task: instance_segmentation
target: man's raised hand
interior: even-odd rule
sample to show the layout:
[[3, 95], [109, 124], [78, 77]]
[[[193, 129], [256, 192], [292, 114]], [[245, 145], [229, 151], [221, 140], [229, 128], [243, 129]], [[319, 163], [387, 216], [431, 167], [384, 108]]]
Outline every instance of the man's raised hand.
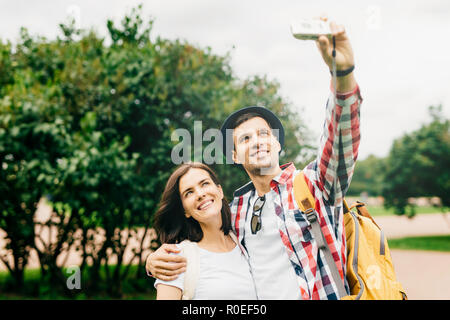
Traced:
[[[336, 55], [335, 59], [337, 71], [344, 71], [355, 65], [353, 51], [350, 42], [343, 25], [339, 25], [334, 22], [330, 22], [330, 27], [332, 35], [335, 37], [335, 45]], [[326, 36], [322, 35], [316, 41], [317, 46], [321, 54], [324, 61], [327, 65], [330, 71], [332, 71], [333, 47], [333, 41]], [[335, 91], [342, 92], [348, 92], [355, 89], [357, 85], [353, 71], [348, 74], [337, 78]], [[328, 19], [324, 17], [319, 18], [326, 22]]]
[[[330, 23], [330, 27], [332, 34], [335, 38], [336, 50], [336, 66], [337, 70], [345, 70], [349, 68], [354, 65], [354, 60], [353, 51], [348, 37], [346, 33], [343, 25], [339, 25], [332, 21]], [[331, 38], [330, 40], [327, 36], [321, 35], [316, 42], [318, 48], [321, 54], [323, 59], [328, 66], [331, 71], [332, 68], [332, 57], [333, 43]], [[326, 22], [328, 19], [325, 17], [321, 17], [320, 19]]]

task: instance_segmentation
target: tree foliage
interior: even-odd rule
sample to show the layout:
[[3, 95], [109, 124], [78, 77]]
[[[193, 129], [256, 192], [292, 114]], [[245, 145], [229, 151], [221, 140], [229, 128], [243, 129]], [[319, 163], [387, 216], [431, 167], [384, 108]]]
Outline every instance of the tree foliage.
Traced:
[[385, 206], [395, 208], [397, 213], [405, 212], [405, 207], [409, 216], [414, 215], [414, 205], [408, 203], [408, 198], [412, 197], [431, 196], [436, 196], [441, 198], [443, 207], [450, 207], [450, 120], [443, 115], [442, 106], [435, 107], [431, 106], [429, 110], [432, 121], [424, 125], [419, 129], [400, 138], [395, 140], [386, 161], [386, 168], [384, 178], [382, 193], [385, 199]]
[[367, 192], [369, 196], [380, 196], [382, 191], [384, 172], [384, 159], [377, 157], [373, 155], [370, 155], [365, 159], [357, 162], [355, 168], [350, 187], [347, 194], [351, 196], [360, 196], [362, 192]]
[[[166, 181], [175, 166], [171, 160], [171, 150], [177, 142], [171, 141], [171, 133], [178, 128], [186, 128], [193, 134], [194, 121], [202, 121], [203, 128], [218, 128], [229, 113], [246, 105], [264, 105], [279, 114], [286, 127], [286, 149], [283, 160], [294, 160], [300, 165], [310, 147], [303, 120], [279, 94], [279, 83], [255, 75], [243, 80], [235, 78], [230, 65], [230, 55], [219, 56], [212, 53], [211, 48], [198, 48], [185, 41], [164, 39], [158, 36], [151, 42], [153, 20], [141, 18], [141, 6], [125, 16], [118, 26], [112, 21], [107, 21], [108, 37], [103, 39], [93, 31], [76, 29], [73, 20], [60, 25], [62, 35], [54, 40], [30, 36], [26, 29], [22, 29], [18, 45], [0, 41], [0, 227], [6, 234], [6, 254], [2, 259], [14, 278], [15, 289], [20, 288], [23, 282], [23, 272], [32, 249], [38, 253], [42, 276], [56, 287], [66, 287], [60, 258], [74, 247], [82, 254], [82, 269], [89, 265], [88, 290], [97, 291], [102, 267], [113, 262], [116, 268], [104, 268], [110, 294], [120, 294], [122, 282], [132, 263], [139, 263], [137, 278], [143, 278], [143, 253], [152, 246], [148, 238], [151, 221]], [[248, 179], [242, 170], [225, 165], [215, 165], [227, 195]], [[37, 221], [34, 215], [37, 203], [45, 195], [54, 209], [48, 221]], [[56, 229], [56, 239], [51, 243], [40, 237], [39, 228]], [[133, 259], [125, 261], [125, 251], [130, 249], [131, 238], [140, 245], [133, 249]]]

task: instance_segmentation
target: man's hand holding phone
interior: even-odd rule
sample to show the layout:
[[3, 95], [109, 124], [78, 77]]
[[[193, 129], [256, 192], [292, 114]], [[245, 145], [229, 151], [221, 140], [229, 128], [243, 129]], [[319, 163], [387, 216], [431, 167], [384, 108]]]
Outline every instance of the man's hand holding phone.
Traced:
[[[314, 40], [324, 61], [330, 70], [332, 70], [333, 58], [333, 36], [335, 41], [334, 42], [336, 54], [335, 58], [336, 68], [337, 71], [342, 71], [347, 70], [353, 67], [355, 63], [354, 60], [353, 50], [351, 46], [350, 41], [346, 33], [343, 25], [339, 25], [334, 22], [328, 22], [328, 18], [324, 16], [319, 20], [299, 21], [298, 23], [291, 25], [291, 32], [295, 38], [303, 40]], [[340, 92], [346, 92], [350, 91], [356, 87], [356, 83], [352, 71], [347, 75], [337, 78], [336, 90]]]

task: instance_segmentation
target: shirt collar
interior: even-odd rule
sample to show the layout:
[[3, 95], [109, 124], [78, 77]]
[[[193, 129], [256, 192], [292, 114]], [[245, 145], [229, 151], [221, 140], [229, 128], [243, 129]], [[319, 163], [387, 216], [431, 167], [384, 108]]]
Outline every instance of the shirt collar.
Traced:
[[271, 184], [272, 187], [276, 186], [276, 184], [280, 184], [283, 185], [285, 184], [291, 179], [296, 168], [293, 162], [289, 162], [285, 164], [280, 166], [282, 170], [277, 176], [272, 179]]
[[[289, 162], [285, 164], [280, 166], [282, 170], [277, 176], [273, 178], [270, 184], [272, 189], [276, 189], [277, 185], [279, 184], [283, 185], [287, 183], [293, 177], [293, 173], [294, 173], [296, 169], [294, 164], [291, 162]], [[239, 197], [244, 195], [255, 189], [253, 183], [250, 181], [245, 185], [235, 191], [233, 196], [235, 197]]]

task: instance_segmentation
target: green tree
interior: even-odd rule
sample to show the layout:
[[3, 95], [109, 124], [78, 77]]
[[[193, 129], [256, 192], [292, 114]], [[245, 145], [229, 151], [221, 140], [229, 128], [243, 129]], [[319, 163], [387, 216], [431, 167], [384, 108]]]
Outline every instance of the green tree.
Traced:
[[[14, 73], [14, 85], [8, 85], [2, 88], [0, 102], [0, 228], [6, 232], [6, 249], [7, 255], [0, 258], [13, 276], [15, 289], [20, 290], [23, 284], [24, 269], [28, 261], [30, 251], [34, 246], [34, 215], [37, 204], [47, 188], [44, 184], [38, 182], [38, 177], [43, 174], [49, 173], [57, 158], [60, 157], [66, 143], [67, 131], [62, 119], [56, 116], [58, 111], [50, 102], [54, 94], [54, 88], [42, 87], [37, 90], [36, 86], [30, 81], [33, 77], [31, 70], [23, 69]], [[12, 257], [12, 264], [8, 257]]]
[[370, 155], [365, 159], [357, 162], [355, 168], [350, 187], [347, 194], [351, 196], [359, 196], [363, 192], [367, 192], [369, 196], [380, 196], [382, 191], [384, 170], [384, 159], [377, 157], [373, 155]]
[[[212, 53], [211, 48], [198, 48], [185, 41], [156, 38], [151, 42], [153, 20], [141, 18], [141, 6], [124, 16], [119, 26], [108, 20], [108, 38], [101, 38], [93, 31], [76, 29], [72, 20], [60, 26], [63, 35], [53, 40], [31, 36], [23, 28], [19, 42], [14, 48], [10, 43], [0, 43], [0, 185], [1, 197], [0, 226], [7, 234], [9, 252], [18, 263], [8, 264], [17, 284], [23, 283], [23, 270], [31, 248], [38, 252], [43, 279], [59, 287], [64, 286], [62, 268], [56, 261], [74, 245], [82, 254], [82, 269], [90, 264], [87, 290], [101, 290], [100, 269], [114, 262], [115, 268], [105, 268], [108, 293], [120, 296], [122, 280], [127, 276], [131, 263], [139, 263], [137, 278], [143, 278], [143, 251], [152, 245], [144, 240], [152, 225], [151, 221], [168, 177], [175, 166], [171, 159], [171, 151], [177, 142], [171, 140], [172, 131], [179, 128], [186, 128], [193, 134], [194, 121], [202, 121], [203, 129], [219, 128], [223, 120], [234, 110], [249, 105], [264, 105], [279, 114], [287, 129], [286, 142], [289, 146], [282, 158], [302, 163], [310, 147], [305, 125], [291, 104], [282, 99], [279, 93], [279, 84], [264, 77], [237, 78], [230, 67], [230, 55], [219, 56]], [[228, 165], [215, 165], [228, 196], [248, 179], [243, 171]], [[36, 204], [42, 196], [47, 196], [53, 208], [52, 216], [47, 223], [37, 224], [33, 218]], [[57, 228], [56, 243], [45, 244], [35, 231], [36, 226]], [[133, 237], [141, 246], [134, 250], [132, 261], [124, 261], [124, 255]], [[144, 228], [144, 234], [138, 233], [137, 227]], [[102, 241], [95, 240], [101, 234]]]
[[442, 111], [442, 106], [432, 107], [428, 108], [432, 119], [430, 123], [424, 125], [419, 129], [394, 141], [386, 162], [386, 171], [384, 176], [383, 189], [382, 193], [385, 199], [385, 206], [395, 208], [397, 214], [405, 213], [410, 216], [415, 215], [414, 206], [408, 202], [408, 198], [423, 196], [437, 196], [441, 198], [443, 207], [450, 207], [450, 120], [445, 117]]

